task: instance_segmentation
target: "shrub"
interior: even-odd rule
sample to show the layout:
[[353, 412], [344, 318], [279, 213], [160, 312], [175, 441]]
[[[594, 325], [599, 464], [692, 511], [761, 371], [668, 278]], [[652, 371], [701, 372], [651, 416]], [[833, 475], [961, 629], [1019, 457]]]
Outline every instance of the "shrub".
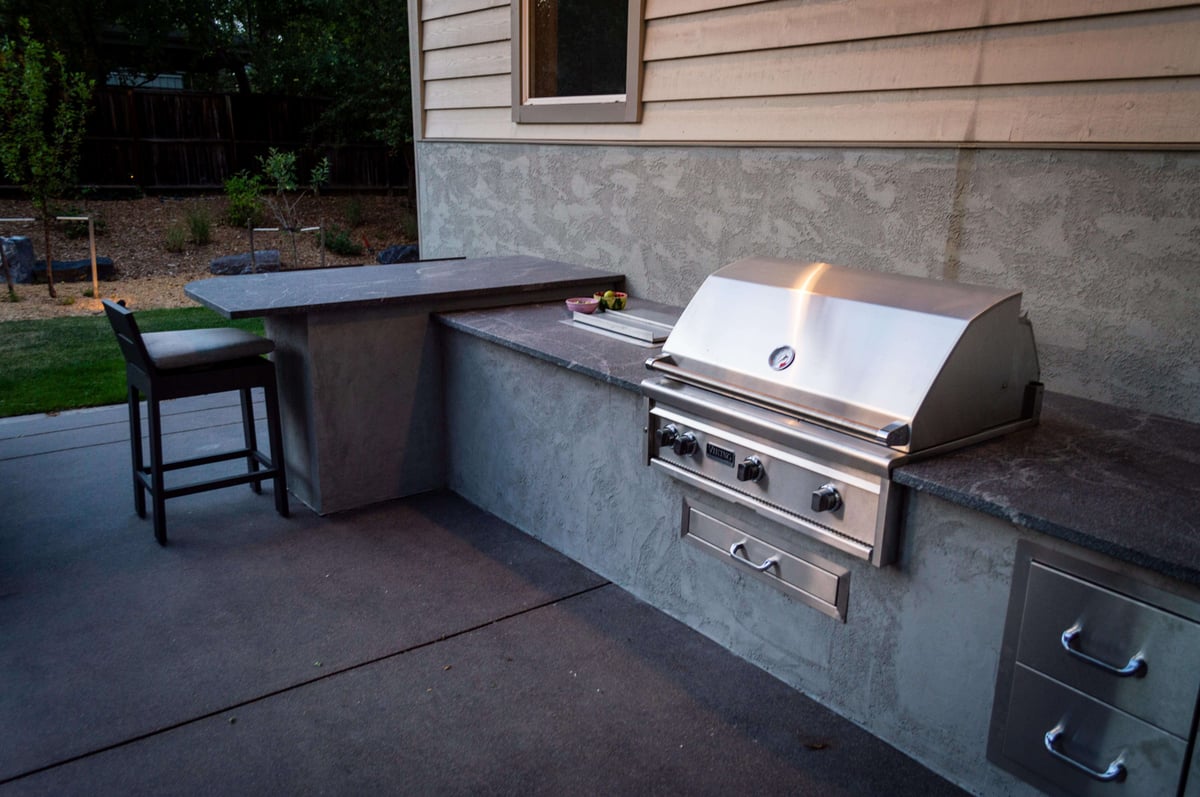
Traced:
[[201, 207], [188, 209], [187, 216], [187, 225], [191, 235], [191, 239], [196, 245], [201, 246], [208, 244], [212, 240], [211, 229], [211, 219], [206, 208]]
[[168, 252], [179, 253], [184, 251], [187, 238], [187, 232], [184, 226], [177, 222], [168, 227], [166, 234], [165, 247]]
[[276, 193], [280, 194], [297, 189], [296, 167], [297, 155], [293, 152], [279, 151], [274, 148], [269, 148], [267, 156], [259, 158], [259, 162], [265, 175], [275, 184]]
[[331, 165], [328, 157], [324, 157], [313, 166], [310, 175], [310, 184], [313, 190], [314, 196], [320, 196], [320, 191], [321, 187], [329, 183], [331, 175]]
[[261, 178], [244, 170], [227, 179], [224, 184], [225, 193], [228, 201], [227, 220], [230, 225], [243, 228], [249, 225], [258, 225], [261, 220], [263, 208], [260, 197], [263, 187]]
[[418, 240], [418, 227], [416, 217], [412, 212], [406, 211], [400, 216], [399, 225], [401, 234], [406, 242], [412, 242]]
[[353, 197], [346, 203], [343, 214], [345, 219], [352, 229], [362, 226], [365, 220], [365, 212], [361, 198], [357, 197]]
[[348, 231], [336, 225], [330, 225], [325, 231], [325, 247], [333, 253], [344, 256], [358, 256], [363, 254], [363, 247], [353, 241]]
[[[84, 216], [91, 215], [93, 220], [93, 227], [96, 238], [104, 235], [106, 231], [106, 221], [102, 214], [81, 209], [77, 207], [68, 207], [53, 209], [54, 216]], [[88, 237], [88, 225], [86, 221], [70, 221], [61, 223], [63, 232], [66, 238], [74, 240]]]

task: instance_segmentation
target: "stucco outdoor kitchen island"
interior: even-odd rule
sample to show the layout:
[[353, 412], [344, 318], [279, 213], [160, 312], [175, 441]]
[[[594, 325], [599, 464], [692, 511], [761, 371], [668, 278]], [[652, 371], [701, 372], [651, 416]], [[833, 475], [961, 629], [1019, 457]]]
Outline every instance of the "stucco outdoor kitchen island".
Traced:
[[[1019, 797], [1041, 794], [1171, 794], [1187, 770], [1185, 797], [1200, 797], [1200, 745], [1189, 747], [1199, 685], [1193, 641], [1200, 632], [1200, 426], [1046, 390], [1040, 425], [899, 468], [896, 476], [906, 493], [900, 554], [896, 563], [879, 568], [733, 503], [717, 507], [705, 493], [646, 464], [645, 360], [657, 351], [564, 324], [570, 313], [557, 303], [437, 315], [443, 330], [449, 489], [520, 528], [865, 728], [974, 794]], [[688, 506], [706, 505], [721, 509], [733, 525], [849, 571], [849, 610], [842, 620], [828, 616], [767, 581], [729, 553], [691, 544], [682, 518]], [[1042, 710], [1089, 717], [1067, 748], [1094, 764], [1112, 761], [1104, 744], [1128, 750], [1126, 782], [1079, 785], [1090, 777], [1046, 752], [1045, 737], [1062, 715], [1046, 718]], [[1085, 695], [1093, 673], [1123, 683], [1109, 691], [1138, 690], [1127, 706], [1143, 714], [1160, 698], [1184, 715], [1175, 732], [1145, 721], [1145, 745], [1110, 730], [1126, 713]], [[1102, 643], [1107, 657], [1122, 663], [1138, 649], [1147, 657], [1146, 677], [1119, 678], [1066, 652], [1061, 637], [1081, 615], [1087, 623], [1085, 652]], [[1025, 761], [1025, 753], [1073, 782], [1054, 790], [1048, 780], [1033, 786], [996, 761]], [[1076, 667], [1056, 672], [1082, 689], [1036, 691], [1028, 685], [1045, 683], [1036, 654]], [[1170, 621], [1169, 631], [1159, 639], [1139, 630], [1150, 617]], [[631, 310], [651, 303], [634, 297]]]
[[320, 514], [330, 513], [429, 490], [443, 485], [445, 466], [441, 352], [430, 327], [430, 313], [504, 306], [565, 298], [623, 286], [624, 276], [583, 266], [525, 256], [512, 256], [266, 273], [212, 278], [187, 284], [185, 294], [227, 318], [263, 317], [267, 335], [275, 341], [289, 490]]

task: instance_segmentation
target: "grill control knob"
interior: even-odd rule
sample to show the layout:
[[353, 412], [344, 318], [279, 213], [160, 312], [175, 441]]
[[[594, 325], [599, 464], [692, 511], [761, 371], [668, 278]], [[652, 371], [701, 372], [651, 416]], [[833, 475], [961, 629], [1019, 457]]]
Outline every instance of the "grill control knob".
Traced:
[[697, 441], [694, 435], [688, 431], [677, 436], [672, 445], [674, 453], [679, 456], [689, 456], [695, 453], [697, 449]]
[[654, 434], [656, 443], [659, 447], [666, 446], [670, 446], [674, 444], [678, 436], [678, 428], [673, 424], [669, 424], [661, 429], [656, 429]]
[[829, 511], [835, 511], [842, 507], [842, 499], [835, 485], [831, 483], [827, 483], [813, 492], [811, 498], [811, 505], [812, 511], [819, 513]]
[[737, 465], [736, 477], [738, 481], [744, 481], [757, 482], [762, 478], [765, 472], [761, 462], [756, 456], [750, 456]]

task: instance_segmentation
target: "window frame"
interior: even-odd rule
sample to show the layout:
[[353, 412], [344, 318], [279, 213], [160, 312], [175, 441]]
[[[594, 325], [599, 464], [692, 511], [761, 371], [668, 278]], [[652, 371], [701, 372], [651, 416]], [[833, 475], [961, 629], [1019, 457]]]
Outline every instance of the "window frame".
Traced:
[[532, 16], [528, 11], [535, 0], [513, 0], [511, 5], [512, 57], [512, 121], [518, 123], [638, 123], [641, 119], [642, 50], [644, 0], [628, 0], [628, 20], [626, 55], [626, 94], [535, 98], [529, 96], [530, 78], [530, 51]]

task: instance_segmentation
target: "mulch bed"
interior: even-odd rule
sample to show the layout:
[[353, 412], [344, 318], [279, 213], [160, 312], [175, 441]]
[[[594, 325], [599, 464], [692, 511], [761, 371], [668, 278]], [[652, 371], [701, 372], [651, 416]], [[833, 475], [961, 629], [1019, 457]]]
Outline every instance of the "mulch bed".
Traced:
[[[124, 298], [134, 308], [195, 306], [183, 293], [184, 284], [211, 276], [207, 265], [215, 257], [249, 251], [247, 231], [225, 224], [226, 200], [222, 195], [179, 198], [153, 197], [131, 200], [82, 200], [60, 203], [61, 215], [93, 215], [97, 220], [97, 256], [113, 259], [117, 280], [99, 283], [103, 298]], [[362, 255], [339, 255], [325, 251], [326, 266], [376, 262], [374, 253], [390, 245], [412, 242], [405, 234], [408, 211], [404, 198], [382, 196], [310, 197], [301, 200], [302, 222], [314, 226], [323, 220], [327, 228], [336, 225], [348, 231], [350, 239], [364, 248]], [[90, 298], [91, 282], [56, 282], [58, 299], [49, 298], [47, 285], [16, 285], [19, 302], [0, 301], [0, 321], [96, 313], [100, 310], [99, 302]], [[255, 235], [255, 248], [279, 248], [285, 268], [312, 268], [320, 266], [320, 250], [315, 234], [302, 234], [298, 241], [298, 262], [294, 262], [288, 237], [274, 232]], [[168, 230], [175, 224], [187, 228], [188, 215], [206, 212], [211, 220], [211, 242], [201, 246], [188, 242], [180, 252], [167, 251]], [[90, 257], [87, 236], [69, 238], [64, 224], [56, 223], [51, 238], [53, 260], [76, 260]], [[0, 235], [25, 235], [31, 239], [37, 259], [45, 256], [41, 224], [0, 224]], [[0, 200], [0, 218], [33, 217], [37, 215], [29, 201]], [[267, 219], [262, 226], [275, 226], [275, 222]]]

